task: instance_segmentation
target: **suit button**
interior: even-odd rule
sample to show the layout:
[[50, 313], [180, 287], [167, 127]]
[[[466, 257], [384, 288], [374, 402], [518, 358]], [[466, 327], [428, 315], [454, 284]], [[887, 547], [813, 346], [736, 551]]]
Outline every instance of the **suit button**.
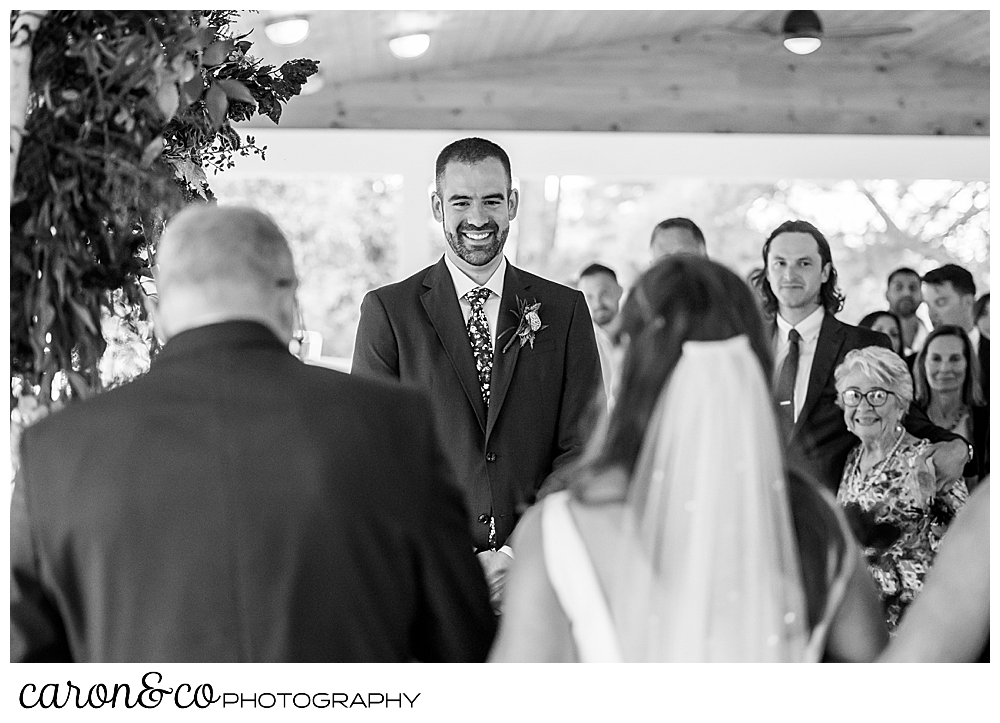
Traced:
[[478, 518], [478, 522], [485, 524], [489, 522], [489, 516], [485, 514], [481, 514]]
[[496, 454], [491, 452], [486, 454], [486, 461], [489, 462], [495, 462], [496, 460]]

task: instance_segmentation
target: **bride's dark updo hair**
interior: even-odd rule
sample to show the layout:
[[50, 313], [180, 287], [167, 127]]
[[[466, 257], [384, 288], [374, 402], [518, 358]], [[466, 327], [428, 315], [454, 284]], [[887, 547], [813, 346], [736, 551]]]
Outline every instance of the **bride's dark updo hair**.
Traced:
[[609, 418], [604, 444], [591, 461], [595, 469], [621, 467], [631, 476], [642, 444], [644, 433], [660, 394], [678, 362], [684, 341], [723, 341], [738, 335], [746, 335], [767, 379], [771, 376], [772, 360], [761, 317], [751, 291], [737, 275], [722, 265], [702, 257], [680, 255], [660, 259], [637, 280], [623, 306], [619, 333], [628, 344], [622, 364], [617, 400]]

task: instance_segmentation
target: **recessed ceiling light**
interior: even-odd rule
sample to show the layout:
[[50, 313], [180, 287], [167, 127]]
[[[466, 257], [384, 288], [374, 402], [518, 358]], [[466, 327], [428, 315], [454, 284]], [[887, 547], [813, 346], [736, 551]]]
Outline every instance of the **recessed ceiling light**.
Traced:
[[277, 45], [292, 45], [302, 42], [309, 34], [309, 19], [302, 17], [286, 17], [272, 20], [265, 25], [265, 34], [271, 42]]
[[418, 33], [394, 38], [389, 41], [389, 47], [392, 54], [398, 58], [405, 59], [418, 57], [424, 54], [429, 47], [430, 41], [430, 36], [425, 33]]

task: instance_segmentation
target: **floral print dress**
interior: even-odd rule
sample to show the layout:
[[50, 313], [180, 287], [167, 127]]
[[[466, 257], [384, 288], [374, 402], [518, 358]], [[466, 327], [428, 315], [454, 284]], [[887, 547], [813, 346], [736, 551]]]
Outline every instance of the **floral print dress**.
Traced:
[[851, 450], [836, 498], [849, 518], [856, 521], [855, 529], [886, 609], [887, 621], [890, 631], [894, 631], [904, 610], [922, 588], [922, 582], [951, 520], [969, 496], [966, 485], [962, 478], [949, 482], [937, 490], [932, 467], [919, 457], [931, 446], [928, 440], [909, 438], [895, 448], [885, 459], [863, 474], [859, 466], [861, 446]]

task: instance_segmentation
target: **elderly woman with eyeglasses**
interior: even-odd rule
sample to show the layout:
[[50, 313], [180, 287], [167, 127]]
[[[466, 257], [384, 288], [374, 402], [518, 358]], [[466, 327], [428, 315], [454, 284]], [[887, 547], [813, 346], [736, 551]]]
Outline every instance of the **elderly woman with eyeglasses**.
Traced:
[[904, 361], [890, 350], [874, 346], [850, 351], [835, 372], [838, 405], [843, 409], [846, 426], [861, 442], [848, 456], [837, 497], [865, 551], [870, 570], [880, 590], [890, 631], [894, 630], [904, 610], [917, 594], [947, 526], [969, 494], [962, 478], [938, 484], [929, 457], [931, 443], [908, 434], [901, 423], [913, 399], [913, 383]]

